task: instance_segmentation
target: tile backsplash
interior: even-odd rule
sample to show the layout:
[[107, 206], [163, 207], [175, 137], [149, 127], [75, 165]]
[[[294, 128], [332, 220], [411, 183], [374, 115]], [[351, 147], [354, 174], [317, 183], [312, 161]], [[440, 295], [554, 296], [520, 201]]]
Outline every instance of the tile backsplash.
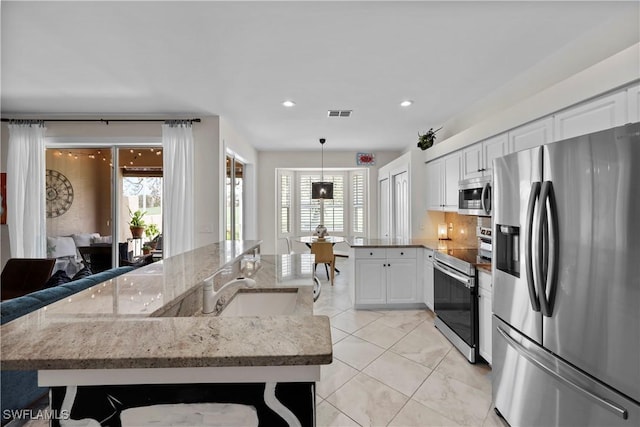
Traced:
[[[479, 217], [467, 215], [462, 215], [452, 212], [445, 212], [445, 220], [448, 227], [448, 236], [451, 240], [469, 245], [471, 247], [477, 247], [478, 241], [476, 233]], [[481, 222], [485, 219], [481, 218]]]

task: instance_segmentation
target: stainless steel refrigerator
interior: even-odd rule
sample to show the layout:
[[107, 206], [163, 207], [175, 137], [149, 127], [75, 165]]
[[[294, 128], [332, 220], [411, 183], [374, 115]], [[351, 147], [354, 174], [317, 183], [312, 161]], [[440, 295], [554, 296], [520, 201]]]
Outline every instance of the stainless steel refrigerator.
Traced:
[[515, 153], [498, 159], [494, 162], [493, 271], [493, 398], [496, 409], [513, 426], [640, 426], [640, 122]]

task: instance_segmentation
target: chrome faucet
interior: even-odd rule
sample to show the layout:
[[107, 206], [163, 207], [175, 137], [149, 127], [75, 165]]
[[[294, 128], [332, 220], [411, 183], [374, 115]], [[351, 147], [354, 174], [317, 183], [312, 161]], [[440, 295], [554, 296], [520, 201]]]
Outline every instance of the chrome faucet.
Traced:
[[203, 314], [210, 314], [216, 311], [220, 307], [217, 307], [222, 292], [230, 288], [256, 288], [256, 281], [253, 279], [240, 277], [226, 283], [217, 291], [214, 290], [213, 277], [210, 278], [203, 281]]

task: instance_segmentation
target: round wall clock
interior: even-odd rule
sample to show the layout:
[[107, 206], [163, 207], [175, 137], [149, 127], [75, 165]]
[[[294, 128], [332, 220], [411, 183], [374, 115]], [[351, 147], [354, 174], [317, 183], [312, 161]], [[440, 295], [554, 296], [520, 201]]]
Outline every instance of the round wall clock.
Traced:
[[73, 201], [74, 195], [73, 187], [67, 178], [61, 173], [55, 170], [46, 169], [46, 209], [47, 217], [50, 218], [58, 217], [68, 211]]

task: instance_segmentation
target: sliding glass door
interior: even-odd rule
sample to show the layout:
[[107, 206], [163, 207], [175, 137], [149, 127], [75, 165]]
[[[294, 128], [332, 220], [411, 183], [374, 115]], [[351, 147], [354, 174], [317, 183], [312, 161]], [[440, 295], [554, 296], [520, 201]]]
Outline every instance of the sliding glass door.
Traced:
[[[62, 269], [71, 277], [86, 267], [94, 274], [119, 265], [143, 265], [142, 261], [162, 258], [162, 184], [163, 168], [162, 149], [158, 146], [133, 146], [85, 144], [48, 144], [46, 152], [46, 201], [47, 251], [48, 257], [57, 259], [54, 271]], [[133, 234], [130, 224], [136, 211], [144, 223], [140, 234]], [[145, 251], [149, 253], [145, 259]]]
[[244, 203], [243, 199], [245, 176], [245, 164], [241, 162], [235, 157], [227, 155], [226, 159], [225, 184], [225, 236], [226, 240], [242, 240], [243, 236], [244, 216], [243, 211]]

